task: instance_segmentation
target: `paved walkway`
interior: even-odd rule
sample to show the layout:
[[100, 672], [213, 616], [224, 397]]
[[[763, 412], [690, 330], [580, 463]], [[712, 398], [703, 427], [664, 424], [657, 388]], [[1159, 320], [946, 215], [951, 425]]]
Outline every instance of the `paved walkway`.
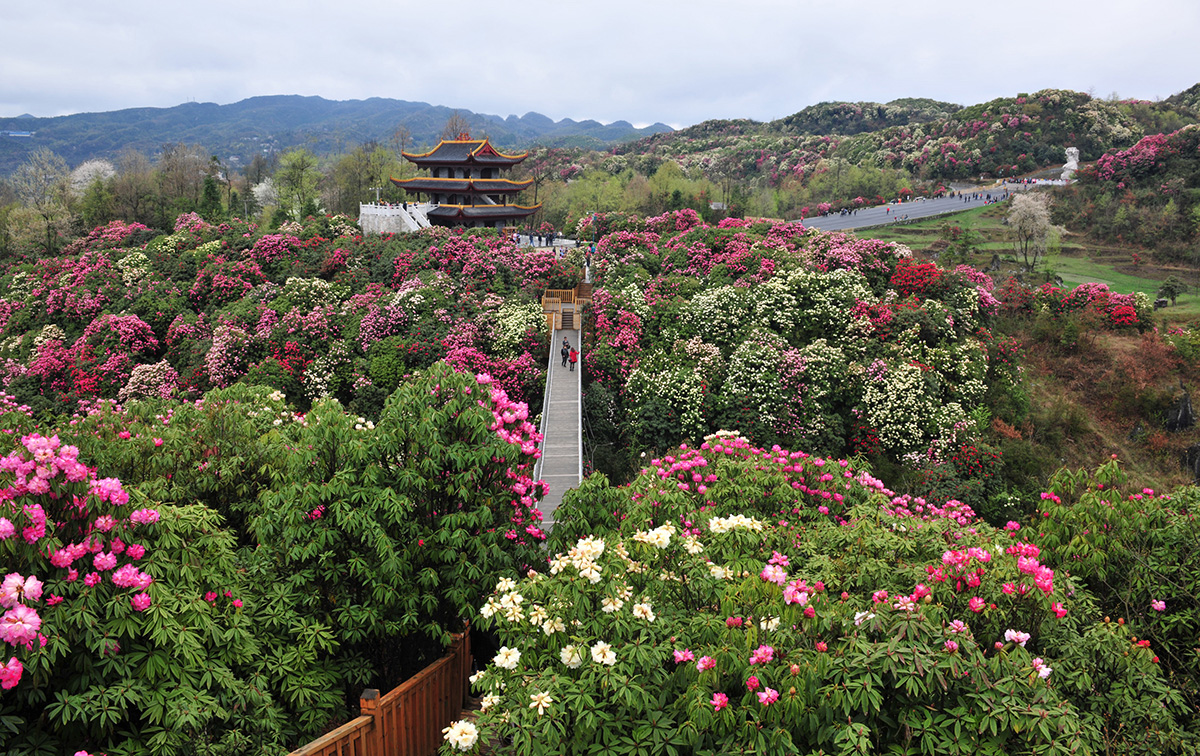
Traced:
[[541, 430], [543, 434], [542, 454], [535, 477], [548, 483], [549, 491], [539, 504], [543, 517], [543, 529], [551, 529], [555, 521], [554, 513], [562, 501], [565, 491], [578, 485], [582, 479], [582, 407], [581, 392], [582, 354], [574, 371], [561, 363], [560, 351], [564, 336], [573, 348], [581, 350], [581, 330], [555, 330], [552, 336], [551, 362], [547, 377], [546, 395]]

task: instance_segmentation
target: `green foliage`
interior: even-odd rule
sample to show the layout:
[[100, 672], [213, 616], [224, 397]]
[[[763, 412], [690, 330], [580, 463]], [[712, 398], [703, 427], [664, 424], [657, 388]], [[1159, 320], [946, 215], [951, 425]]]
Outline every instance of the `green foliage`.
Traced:
[[366, 426], [329, 401], [314, 404], [286, 462], [286, 482], [264, 493], [261, 510], [248, 528], [281, 570], [278, 579], [302, 596], [301, 609], [307, 615], [330, 625], [343, 652], [339, 661], [340, 676], [349, 686], [375, 685], [381, 688], [405, 669], [434, 659], [478, 603], [480, 586], [490, 584], [496, 575], [536, 561], [536, 550], [525, 542], [530, 536], [508, 539], [505, 533], [526, 510], [515, 506], [509, 470], [526, 462], [520, 447], [501, 441], [494, 432], [491, 405], [480, 406], [478, 395], [488, 391], [471, 377], [440, 364], [402, 384], [389, 399], [375, 427]]
[[[938, 510], [915, 515], [870, 485], [849, 484], [842, 502], [787, 485], [793, 479], [813, 480], [834, 461], [748, 447], [737, 439], [723, 436], [652, 462], [631, 485], [614, 490], [598, 475], [588, 480], [557, 510], [548, 571], [498, 583], [481, 610], [480, 625], [494, 629], [503, 645], [490, 666], [472, 679], [484, 702], [477, 737], [510, 741], [515, 753], [621, 753], [670, 754], [740, 753], [1189, 753], [1196, 740], [1184, 729], [1186, 702], [1122, 624], [1097, 621], [1092, 595], [1061, 571], [1043, 589], [1031, 586], [1037, 551], [1009, 533]], [[694, 470], [702, 470], [705, 490], [690, 481]], [[477, 749], [446, 744], [444, 754]]]

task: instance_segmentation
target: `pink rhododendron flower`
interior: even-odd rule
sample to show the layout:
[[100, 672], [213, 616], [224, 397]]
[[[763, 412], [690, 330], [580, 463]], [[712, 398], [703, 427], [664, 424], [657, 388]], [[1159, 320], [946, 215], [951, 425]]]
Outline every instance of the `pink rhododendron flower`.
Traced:
[[93, 560], [94, 566], [97, 571], [106, 571], [114, 568], [117, 563], [117, 556], [109, 552], [102, 552], [94, 556]]
[[694, 654], [688, 648], [683, 650], [674, 650], [674, 659], [676, 664], [678, 664], [694, 660]]
[[787, 573], [779, 565], [773, 564], [769, 564], [765, 566], [760, 574], [762, 580], [782, 586], [787, 582]]
[[0, 689], [10, 689], [16, 686], [19, 682], [23, 673], [23, 667], [19, 659], [12, 656], [6, 663], [0, 666]]
[[747, 679], [745, 684], [748, 690], [753, 691], [757, 690], [760, 686], [760, 682], [757, 677], [752, 675]]
[[767, 687], [761, 692], [757, 694], [759, 702], [764, 706], [768, 706], [777, 701], [779, 697], [779, 693], [774, 689]]
[[810, 605], [805, 608], [804, 613], [805, 617], [810, 619], [815, 618], [816, 611], [814, 607]]
[[953, 640], [946, 640], [944, 643], [944, 649], [949, 653], [955, 653], [959, 650], [959, 646], [957, 642]]
[[761, 645], [751, 653], [749, 661], [751, 665], [768, 663], [774, 660], [774, 651], [773, 647], [766, 645]]
[[1161, 612], [1165, 611], [1166, 606], [1164, 601], [1160, 600], [1153, 600], [1151, 604], [1152, 609], [1156, 611]]
[[1067, 611], [1064, 606], [1061, 602], [1055, 602], [1051, 604], [1051, 608], [1055, 615], [1059, 618], [1066, 617]]
[[1031, 637], [1029, 633], [1007, 629], [1004, 635], [1006, 641], [1016, 643], [1021, 646], [1024, 647]]
[[240, 608], [244, 605], [241, 599], [234, 599], [232, 603], [232, 605], [236, 608]]
[[0, 540], [5, 540], [15, 535], [15, 526], [6, 518], [0, 516]]
[[131, 605], [134, 610], [140, 612], [144, 611], [149, 608], [152, 602], [150, 596], [145, 593], [140, 593], [132, 597], [131, 601]]
[[23, 577], [17, 573], [9, 573], [0, 584], [0, 607], [11, 607], [23, 601], [36, 601], [41, 597], [43, 585], [35, 576]]
[[714, 708], [715, 711], [719, 711], [727, 706], [729, 702], [728, 696], [721, 692], [715, 692], [710, 700], [710, 702]]
[[715, 659], [709, 656], [703, 656], [696, 662], [696, 667], [699, 672], [703, 672], [715, 668], [716, 664]]
[[37, 637], [38, 631], [41, 625], [41, 618], [35, 610], [22, 604], [18, 604], [0, 616], [0, 639], [12, 645], [22, 645], [31, 644]]
[[980, 597], [976, 596], [971, 598], [968, 603], [968, 607], [972, 612], [977, 613], [982, 612], [986, 605], [986, 602]]
[[136, 524], [148, 524], [157, 522], [159, 518], [159, 514], [157, 510], [147, 508], [134, 511], [130, 516], [130, 521]]

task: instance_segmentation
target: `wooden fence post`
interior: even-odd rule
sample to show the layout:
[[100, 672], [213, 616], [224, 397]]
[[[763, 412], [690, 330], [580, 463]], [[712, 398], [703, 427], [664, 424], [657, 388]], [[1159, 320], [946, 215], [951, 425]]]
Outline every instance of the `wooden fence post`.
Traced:
[[382, 732], [383, 724], [379, 715], [379, 703], [380, 693], [378, 689], [365, 689], [360, 697], [360, 715], [372, 717], [372, 723], [367, 732], [365, 739], [365, 756], [384, 756]]

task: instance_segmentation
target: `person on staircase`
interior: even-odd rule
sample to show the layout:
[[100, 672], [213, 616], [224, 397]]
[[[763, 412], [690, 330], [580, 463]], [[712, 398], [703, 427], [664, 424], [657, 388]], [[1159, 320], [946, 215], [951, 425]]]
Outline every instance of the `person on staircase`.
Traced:
[[579, 352], [575, 349], [572, 348], [569, 353], [570, 370], [572, 373], [575, 369], [576, 364], [578, 360]]
[[560, 352], [562, 359], [562, 366], [566, 367], [568, 363], [568, 360], [572, 350], [567, 339], [564, 338], [562, 347]]

